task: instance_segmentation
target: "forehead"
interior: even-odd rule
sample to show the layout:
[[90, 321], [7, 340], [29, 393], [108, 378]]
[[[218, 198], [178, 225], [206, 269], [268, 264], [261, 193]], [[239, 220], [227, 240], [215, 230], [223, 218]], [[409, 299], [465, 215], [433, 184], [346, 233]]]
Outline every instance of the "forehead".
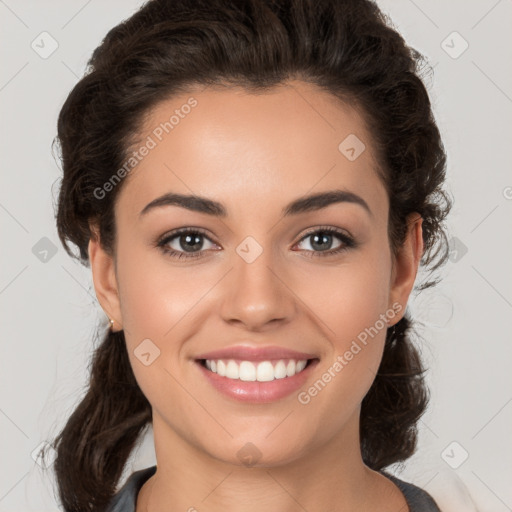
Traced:
[[262, 93], [252, 93], [240, 88], [197, 88], [163, 101], [147, 113], [138, 133], [138, 142], [130, 149], [139, 153], [136, 165], [128, 174], [117, 203], [137, 214], [155, 197], [170, 191], [204, 196], [221, 201], [230, 209], [240, 208], [240, 199], [248, 206], [281, 205], [299, 196], [312, 192], [340, 188], [364, 195], [368, 202], [380, 202], [384, 191], [377, 174], [377, 164], [371, 139], [361, 115], [357, 110], [311, 84], [294, 81]]

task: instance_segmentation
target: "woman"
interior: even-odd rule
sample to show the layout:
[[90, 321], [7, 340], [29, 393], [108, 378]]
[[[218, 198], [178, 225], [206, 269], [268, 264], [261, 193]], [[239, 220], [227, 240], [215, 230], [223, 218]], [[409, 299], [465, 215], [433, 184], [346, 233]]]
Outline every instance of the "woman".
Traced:
[[[61, 501], [65, 511], [256, 510], [439, 511], [429, 493], [386, 472], [384, 468], [410, 457], [416, 449], [416, 424], [429, 403], [421, 361], [410, 339], [412, 323], [405, 310], [420, 264], [434, 271], [447, 260], [446, 237], [442, 224], [452, 205], [442, 188], [445, 176], [445, 155], [426, 91], [417, 71], [422, 60], [387, 23], [375, 3], [361, 0], [225, 1], [151, 0], [130, 18], [111, 30], [91, 58], [89, 71], [70, 93], [59, 115], [58, 138], [62, 154], [63, 174], [56, 217], [59, 235], [68, 253], [90, 266], [98, 300], [111, 322], [94, 354], [88, 391], [55, 441], [55, 468]], [[132, 474], [121, 490], [117, 487], [128, 458], [145, 428], [152, 425], [157, 465]], [[80, 249], [76, 257], [69, 244]]]

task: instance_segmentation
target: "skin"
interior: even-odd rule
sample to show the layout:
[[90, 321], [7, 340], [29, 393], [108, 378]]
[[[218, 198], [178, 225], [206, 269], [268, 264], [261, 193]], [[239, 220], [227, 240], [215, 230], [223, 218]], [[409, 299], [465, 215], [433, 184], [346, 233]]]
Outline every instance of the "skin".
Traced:
[[[206, 380], [193, 360], [199, 353], [244, 342], [254, 346], [276, 345], [319, 355], [320, 361], [303, 390], [308, 388], [349, 348], [353, 340], [396, 303], [403, 307], [385, 327], [400, 321], [413, 286], [423, 249], [420, 215], [409, 217], [407, 237], [395, 260], [392, 256], [387, 235], [389, 200], [379, 176], [372, 141], [359, 112], [310, 84], [293, 81], [258, 96], [237, 88], [196, 88], [159, 104], [150, 113], [140, 131], [142, 141], [192, 95], [199, 103], [136, 167], [123, 184], [115, 208], [117, 232], [114, 258], [105, 253], [97, 237], [90, 240], [89, 253], [95, 289], [100, 305], [114, 321], [114, 330], [124, 329], [128, 351], [136, 379], [152, 407], [157, 473], [144, 484], [137, 499], [137, 511], [178, 510], [240, 511], [291, 512], [306, 510], [408, 511], [404, 496], [390, 480], [367, 467], [362, 461], [359, 440], [360, 403], [372, 384], [382, 356], [386, 327], [380, 331], [307, 406], [298, 402], [296, 393], [270, 404], [244, 404], [221, 395]], [[154, 242], [175, 228], [200, 227], [209, 233], [203, 239], [203, 258], [177, 260], [163, 253]], [[305, 194], [335, 189], [349, 190], [366, 200], [372, 215], [356, 204], [346, 202], [284, 218], [280, 209]], [[139, 213], [149, 202], [167, 192], [192, 193], [220, 201], [229, 214], [223, 219], [173, 206], [158, 207], [139, 219]], [[359, 245], [332, 256], [320, 257], [307, 230], [327, 225], [349, 233]], [[367, 148], [355, 161], [349, 161], [337, 148], [348, 134], [356, 134]], [[140, 363], [133, 350], [148, 337], [162, 352], [148, 367]], [[249, 235], [264, 249], [261, 255], [249, 265], [235, 249]], [[253, 467], [244, 466], [236, 453], [249, 441], [262, 453]], [[178, 237], [167, 244], [187, 254]], [[332, 250], [344, 243], [333, 234]]]

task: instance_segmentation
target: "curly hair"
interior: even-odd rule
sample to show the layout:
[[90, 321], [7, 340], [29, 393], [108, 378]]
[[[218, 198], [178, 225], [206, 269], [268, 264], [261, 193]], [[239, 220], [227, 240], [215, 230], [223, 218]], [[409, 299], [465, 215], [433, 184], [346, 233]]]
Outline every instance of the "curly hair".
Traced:
[[[407, 44], [372, 0], [150, 0], [129, 18], [110, 30], [89, 60], [86, 73], [69, 94], [60, 111], [56, 141], [63, 171], [56, 213], [58, 235], [67, 253], [88, 267], [88, 241], [96, 235], [90, 224], [97, 225], [103, 249], [113, 255], [115, 238], [114, 205], [123, 181], [101, 200], [94, 194], [125, 162], [146, 114], [157, 104], [196, 85], [243, 86], [246, 90], [264, 92], [292, 78], [315, 84], [337, 98], [355, 104], [367, 123], [379, 161], [379, 174], [390, 200], [388, 237], [394, 256], [404, 243], [407, 227], [406, 216], [416, 211], [422, 216], [423, 254], [419, 265], [430, 270], [429, 278], [448, 258], [448, 243], [443, 223], [451, 208], [451, 200], [442, 188], [446, 170], [446, 156], [422, 77], [425, 59]], [[101, 344], [93, 351], [87, 392], [53, 443], [57, 453], [54, 465], [61, 503], [66, 511], [103, 510], [115, 492], [128, 458], [145, 427], [152, 421], [151, 406], [137, 384], [129, 362], [123, 331], [103, 333]], [[387, 333], [383, 357], [376, 377], [361, 405], [360, 426], [361, 453], [365, 464], [376, 471], [413, 455], [417, 444], [416, 424], [428, 405], [429, 395], [419, 354], [411, 341], [412, 320], [406, 315]], [[439, 281], [432, 278], [418, 289], [434, 286]], [[75, 255], [70, 244], [79, 248]]]

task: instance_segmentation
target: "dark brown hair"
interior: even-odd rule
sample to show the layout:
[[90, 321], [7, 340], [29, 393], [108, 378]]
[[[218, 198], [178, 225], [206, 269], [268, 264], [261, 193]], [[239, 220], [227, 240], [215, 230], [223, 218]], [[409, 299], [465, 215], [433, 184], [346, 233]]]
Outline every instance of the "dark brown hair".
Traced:
[[[446, 157], [423, 80], [424, 58], [408, 46], [373, 2], [362, 0], [151, 0], [132, 16], [111, 30], [89, 60], [87, 72], [69, 94], [59, 115], [57, 140], [63, 172], [56, 213], [58, 234], [67, 252], [88, 266], [88, 240], [95, 235], [89, 224], [97, 225], [103, 249], [113, 255], [115, 238], [114, 205], [123, 181], [100, 200], [95, 194], [125, 162], [146, 114], [160, 102], [197, 84], [239, 86], [261, 93], [292, 78], [306, 81], [357, 107], [366, 120], [379, 161], [379, 172], [390, 198], [388, 234], [394, 256], [405, 240], [407, 214], [418, 212], [423, 218], [424, 253], [420, 264], [432, 272], [446, 262], [448, 251], [443, 223], [452, 203], [442, 188], [445, 176]], [[151, 422], [151, 406], [138, 386], [129, 362], [123, 331], [103, 334], [101, 344], [94, 350], [87, 392], [53, 443], [58, 455], [54, 463], [61, 503], [66, 511], [102, 510], [114, 494], [127, 460], [145, 427]], [[378, 470], [412, 456], [417, 444], [416, 423], [429, 403], [420, 356], [411, 339], [412, 320], [405, 316], [387, 334], [383, 358], [376, 379], [362, 403], [360, 427], [362, 459], [371, 469]], [[432, 279], [422, 284], [419, 290], [436, 284], [439, 280]], [[74, 255], [69, 244], [77, 246], [79, 253]]]

